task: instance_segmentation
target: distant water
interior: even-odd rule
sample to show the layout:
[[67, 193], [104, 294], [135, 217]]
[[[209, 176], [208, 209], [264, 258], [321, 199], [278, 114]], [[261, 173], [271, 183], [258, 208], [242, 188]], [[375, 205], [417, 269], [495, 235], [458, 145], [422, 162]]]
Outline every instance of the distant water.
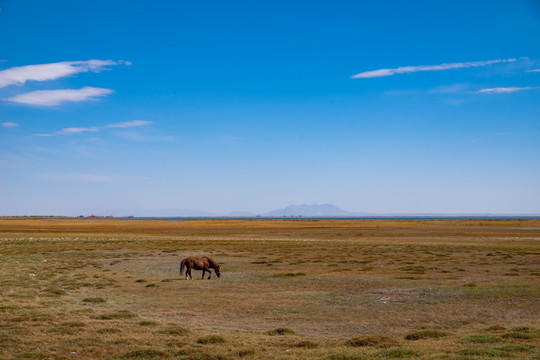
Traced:
[[279, 217], [214, 217], [115, 217], [115, 219], [126, 220], [165, 220], [176, 221], [199, 220], [517, 220], [540, 219], [540, 216], [491, 216], [487, 215], [485, 216], [377, 216], [355, 217], [301, 217], [297, 216]]

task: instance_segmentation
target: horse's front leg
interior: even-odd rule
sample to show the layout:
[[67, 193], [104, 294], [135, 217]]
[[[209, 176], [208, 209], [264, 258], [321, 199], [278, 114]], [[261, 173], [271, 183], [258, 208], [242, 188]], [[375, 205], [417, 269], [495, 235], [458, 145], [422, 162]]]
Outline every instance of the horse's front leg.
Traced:
[[202, 278], [200, 279], [204, 279], [205, 274], [205, 270], [203, 267], [202, 272]]

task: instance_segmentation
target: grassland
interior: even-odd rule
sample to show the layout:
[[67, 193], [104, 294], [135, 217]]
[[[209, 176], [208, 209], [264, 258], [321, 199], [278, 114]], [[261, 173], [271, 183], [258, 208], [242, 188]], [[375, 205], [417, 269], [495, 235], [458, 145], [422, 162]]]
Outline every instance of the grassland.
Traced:
[[[365, 220], [361, 221], [208, 220], [176, 221], [24, 219], [0, 219], [0, 359], [318, 359], [339, 360], [374, 359], [540, 359], [540, 220], [442, 220], [420, 221]], [[193, 271], [194, 280], [186, 281], [178, 274], [179, 260], [189, 255], [209, 255], [222, 264], [223, 273], [221, 279], [199, 280], [201, 273]]]

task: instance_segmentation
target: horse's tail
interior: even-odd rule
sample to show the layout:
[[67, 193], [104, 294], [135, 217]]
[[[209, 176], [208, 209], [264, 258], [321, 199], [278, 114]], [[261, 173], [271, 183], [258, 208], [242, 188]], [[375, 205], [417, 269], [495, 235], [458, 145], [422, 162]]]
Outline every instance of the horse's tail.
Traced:
[[186, 259], [184, 259], [181, 261], [180, 268], [180, 274], [182, 275], [184, 270], [185, 262], [186, 264]]

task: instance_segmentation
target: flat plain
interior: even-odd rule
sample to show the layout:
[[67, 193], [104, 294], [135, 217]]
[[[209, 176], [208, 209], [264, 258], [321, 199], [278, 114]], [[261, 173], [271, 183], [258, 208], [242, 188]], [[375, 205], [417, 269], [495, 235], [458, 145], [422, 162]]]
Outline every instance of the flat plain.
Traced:
[[[4, 218], [0, 220], [0, 359], [318, 359], [341, 360], [368, 359], [540, 359], [540, 220], [192, 220], [186, 221], [91, 219], [34, 219]], [[194, 280], [186, 281], [179, 273], [180, 260], [190, 255], [208, 255], [222, 265], [221, 279], [200, 280], [201, 272], [193, 271]]]

